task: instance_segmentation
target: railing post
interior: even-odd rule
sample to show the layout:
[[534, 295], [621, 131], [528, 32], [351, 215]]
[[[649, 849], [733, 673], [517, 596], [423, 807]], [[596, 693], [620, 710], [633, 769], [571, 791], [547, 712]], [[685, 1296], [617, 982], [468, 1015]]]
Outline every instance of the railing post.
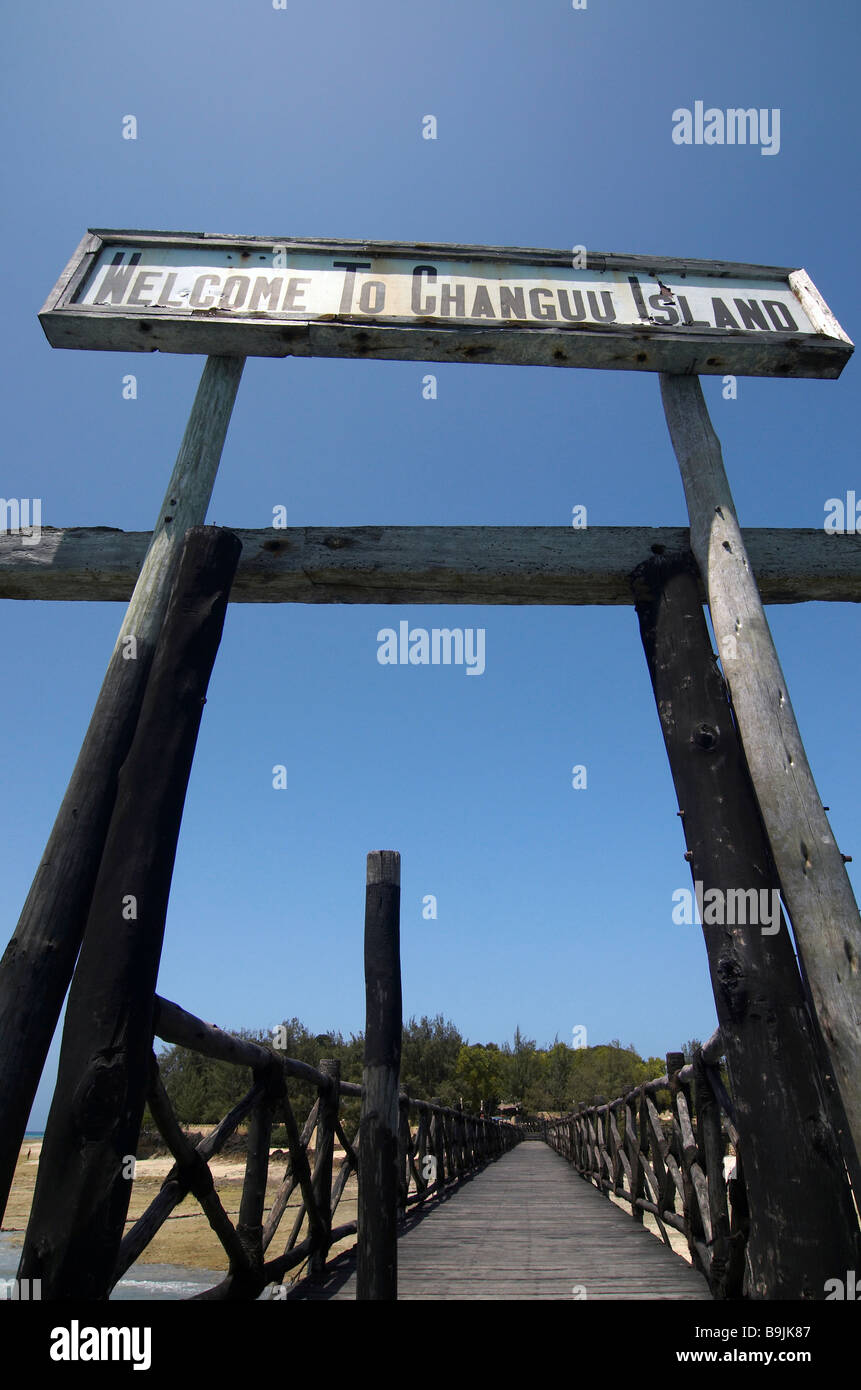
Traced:
[[[246, 1253], [250, 1268], [257, 1275], [263, 1267], [263, 1221], [269, 1166], [269, 1151], [273, 1118], [276, 1101], [276, 1085], [283, 1091], [283, 1075], [276, 1063], [268, 1072], [254, 1071], [254, 1080], [266, 1084], [266, 1093], [255, 1106], [251, 1114], [248, 1134], [246, 1167], [236, 1234]], [[237, 1282], [241, 1282], [242, 1271], [237, 1271]]]
[[574, 1144], [573, 1152], [575, 1165], [581, 1173], [585, 1173], [586, 1164], [585, 1160], [586, 1126], [585, 1112], [586, 1102], [580, 1102], [576, 1105], [573, 1122]]
[[624, 1105], [625, 1140], [631, 1171], [631, 1192], [632, 1218], [640, 1224], [644, 1223], [644, 1213], [642, 1208], [637, 1206], [637, 1198], [646, 1198], [646, 1187], [640, 1154], [641, 1150], [640, 1138], [635, 1125], [635, 1116], [634, 1105], [628, 1097]]
[[696, 1104], [697, 1134], [704, 1157], [712, 1231], [711, 1253], [712, 1257], [709, 1278], [712, 1295], [717, 1299], [726, 1298], [731, 1248], [729, 1215], [723, 1167], [723, 1137], [721, 1131], [720, 1111], [710, 1086], [703, 1061], [701, 1048], [698, 1044], [693, 1050], [693, 1061]]
[[402, 1028], [402, 1008], [399, 941], [400, 855], [392, 850], [368, 854], [365, 923], [366, 1022], [362, 1109], [360, 1127], [357, 1274], [357, 1300], [394, 1300], [397, 1296], [397, 1234], [399, 1086]]
[[340, 1082], [341, 1064], [339, 1059], [324, 1059], [319, 1062], [319, 1070], [332, 1080], [329, 1088], [320, 1085], [318, 1092], [318, 1110], [313, 1178], [314, 1198], [321, 1225], [321, 1240], [309, 1259], [309, 1277], [312, 1283], [318, 1284], [324, 1281], [332, 1224], [331, 1203], [334, 1141], [340, 1100]]
[[445, 1179], [450, 1183], [458, 1177], [458, 1163], [456, 1163], [455, 1144], [455, 1114], [450, 1106], [446, 1104], [445, 1109], [442, 1113], [442, 1143], [445, 1149]]
[[693, 1264], [709, 1281], [710, 1275], [710, 1256], [705, 1244], [706, 1236], [692, 1175], [692, 1164], [697, 1159], [698, 1151], [690, 1123], [690, 1108], [687, 1088], [679, 1075], [685, 1063], [684, 1053], [679, 1052], [666, 1053], [667, 1076], [671, 1093], [674, 1119], [671, 1149], [677, 1150], [674, 1154], [681, 1175], [683, 1190], [685, 1232]]
[[596, 1158], [597, 1166], [596, 1170], [597, 1184], [600, 1191], [606, 1195], [604, 1184], [604, 1171], [607, 1166], [606, 1160], [605, 1123], [602, 1119], [601, 1113], [602, 1107], [606, 1106], [608, 1100], [603, 1096], [597, 1096], [594, 1109], [594, 1123]]
[[[436, 1172], [437, 1194], [441, 1193], [445, 1186], [447, 1176], [446, 1167], [446, 1155], [444, 1139], [444, 1117], [439, 1108], [433, 1112], [432, 1121], [432, 1139], [434, 1155], [436, 1160]], [[441, 1108], [442, 1104], [441, 1098], [435, 1097], [431, 1103]]]
[[404, 1092], [399, 1093], [398, 1159], [398, 1192], [397, 1215], [399, 1221], [405, 1219], [410, 1180], [410, 1160], [411, 1138], [409, 1115], [409, 1096]]
[[471, 1114], [466, 1114], [464, 1127], [465, 1133], [466, 1159], [467, 1171], [474, 1171], [477, 1167], [479, 1162], [476, 1152], [476, 1124]]
[[458, 1142], [459, 1164], [459, 1174], [461, 1178], [469, 1172], [469, 1159], [467, 1139], [467, 1122], [465, 1109], [461, 1098], [458, 1105]]

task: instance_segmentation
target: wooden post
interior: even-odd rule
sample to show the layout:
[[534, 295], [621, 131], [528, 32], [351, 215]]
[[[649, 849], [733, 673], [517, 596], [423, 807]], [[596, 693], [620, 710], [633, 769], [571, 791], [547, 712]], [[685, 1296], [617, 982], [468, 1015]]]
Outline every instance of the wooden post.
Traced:
[[813, 780], [757, 586], [744, 545], [717, 438], [711, 424], [698, 377], [661, 374], [661, 387], [666, 419], [683, 480], [691, 526], [691, 547], [705, 585], [716, 639], [753, 785], [824, 1044], [831, 1063], [849, 1129], [842, 1135], [844, 1155], [856, 1182], [861, 1174], [861, 919], [843, 861]]
[[319, 1070], [332, 1081], [328, 1090], [320, 1086], [315, 1146], [315, 1160], [313, 1178], [314, 1199], [320, 1220], [322, 1238], [309, 1259], [309, 1280], [315, 1284], [323, 1284], [332, 1226], [331, 1206], [334, 1140], [340, 1101], [340, 1088], [341, 1064], [339, 1059], [324, 1059], [319, 1062]]
[[[276, 1104], [276, 1092], [272, 1082], [273, 1067], [268, 1076], [262, 1070], [254, 1074], [255, 1081], [266, 1085], [266, 1094], [252, 1110], [248, 1134], [246, 1166], [236, 1235], [246, 1255], [246, 1263], [231, 1272], [239, 1285], [243, 1282], [241, 1277], [249, 1268], [259, 1280], [263, 1263], [263, 1216], [266, 1203], [266, 1192], [269, 1168], [269, 1152], [274, 1109]], [[281, 1073], [279, 1091], [284, 1092], [283, 1074]]]
[[702, 1149], [708, 1186], [708, 1194], [712, 1233], [709, 1281], [713, 1296], [717, 1299], [741, 1295], [741, 1289], [731, 1289], [728, 1284], [730, 1269], [731, 1245], [729, 1216], [726, 1188], [723, 1171], [723, 1143], [719, 1108], [711, 1089], [703, 1061], [701, 1048], [698, 1044], [694, 1047], [693, 1060], [696, 1101], [697, 1136]]
[[129, 1200], [140, 1123], [149, 1084], [155, 990], [170, 884], [185, 795], [208, 682], [220, 639], [231, 581], [238, 559], [240, 544], [229, 531], [194, 527], [187, 536], [131, 749], [119, 775], [116, 799], [66, 1013], [58, 1079], [45, 1136], [21, 1267], [42, 1279], [45, 1298], [106, 1298], [111, 1286]]
[[411, 1137], [409, 1115], [409, 1098], [406, 1092], [400, 1092], [399, 1097], [398, 1160], [398, 1192], [397, 1215], [399, 1221], [405, 1219], [411, 1174], [409, 1161]]
[[[446, 1184], [448, 1175], [446, 1169], [446, 1152], [444, 1138], [444, 1117], [440, 1110], [434, 1110], [432, 1121], [432, 1144], [433, 1152], [436, 1162], [436, 1174], [437, 1196], [440, 1196]], [[442, 1101], [440, 1097], [434, 1097], [431, 1104], [442, 1108]]]
[[179, 548], [187, 529], [204, 522], [244, 361], [240, 358], [208, 358], [159, 516], [72, 775], [14, 934], [0, 964], [0, 1215], [4, 1210], [29, 1114], [79, 949], [116, 793], [117, 777], [133, 737], [156, 642], [164, 617]]
[[637, 1206], [637, 1199], [646, 1198], [646, 1186], [642, 1167], [640, 1141], [635, 1124], [635, 1114], [630, 1095], [626, 1100], [623, 1110], [624, 1136], [624, 1145], [630, 1165], [631, 1207], [632, 1218], [641, 1225], [644, 1221], [644, 1213], [642, 1208]]
[[[764, 934], [761, 922], [737, 922], [739, 894], [754, 890], [757, 902], [773, 905], [776, 885], [766, 841], [723, 680], [714, 660], [695, 576], [676, 562], [657, 557], [634, 573], [641, 633], [681, 815], [690, 867], [702, 904], [703, 934], [732, 1088], [753, 1218], [749, 1250], [753, 1297], [788, 1298], [822, 1297], [829, 1270], [854, 1267], [852, 1203], [825, 1094], [803, 986], [785, 922]], [[724, 903], [724, 911], [707, 910], [712, 902]]]
[[402, 1009], [399, 938], [400, 855], [393, 851], [381, 851], [368, 854], [365, 927], [366, 1024], [362, 1108], [359, 1141], [359, 1174], [357, 1284], [357, 1300], [393, 1300], [397, 1298], [397, 1238], [399, 1083], [402, 1030]]
[[[690, 530], [680, 527], [590, 526], [578, 531], [571, 527], [409, 526], [284, 527], [274, 539], [272, 528], [233, 529], [243, 543], [243, 552], [230, 603], [533, 605], [632, 605], [629, 575], [654, 553], [689, 555]], [[150, 538], [148, 533], [92, 527], [55, 528], [43, 524], [39, 546], [26, 547], [18, 535], [0, 535], [0, 598], [48, 601], [128, 601]], [[744, 528], [744, 538], [764, 603], [861, 602], [861, 534], [829, 535], [820, 528]]]
[[680, 1172], [684, 1196], [685, 1232], [693, 1266], [708, 1278], [708, 1263], [702, 1251], [706, 1237], [698, 1206], [690, 1169], [692, 1160], [696, 1157], [696, 1148], [689, 1119], [688, 1097], [678, 1075], [686, 1063], [683, 1052], [666, 1053], [666, 1071], [672, 1103], [674, 1122], [670, 1146]]

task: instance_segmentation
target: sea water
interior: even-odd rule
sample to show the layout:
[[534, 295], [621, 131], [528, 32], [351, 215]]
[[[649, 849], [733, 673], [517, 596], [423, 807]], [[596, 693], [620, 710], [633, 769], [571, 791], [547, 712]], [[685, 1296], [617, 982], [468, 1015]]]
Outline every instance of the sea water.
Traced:
[[[111, 1301], [152, 1301], [188, 1299], [223, 1280], [224, 1272], [187, 1268], [164, 1263], [152, 1264], [138, 1262], [130, 1268], [111, 1294]], [[10, 1233], [2, 1232], [0, 1236], [0, 1280], [15, 1279], [21, 1252], [20, 1238], [15, 1240]]]

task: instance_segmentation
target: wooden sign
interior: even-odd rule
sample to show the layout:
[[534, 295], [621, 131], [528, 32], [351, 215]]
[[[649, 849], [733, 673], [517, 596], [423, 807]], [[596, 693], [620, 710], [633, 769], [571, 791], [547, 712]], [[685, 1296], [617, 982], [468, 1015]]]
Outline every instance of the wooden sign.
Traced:
[[93, 230], [84, 238], [39, 316], [52, 347], [268, 356], [317, 355], [661, 371], [676, 373], [838, 377], [854, 347], [803, 270], [695, 260], [595, 254], [578, 247], [569, 252], [459, 246], [283, 239]]

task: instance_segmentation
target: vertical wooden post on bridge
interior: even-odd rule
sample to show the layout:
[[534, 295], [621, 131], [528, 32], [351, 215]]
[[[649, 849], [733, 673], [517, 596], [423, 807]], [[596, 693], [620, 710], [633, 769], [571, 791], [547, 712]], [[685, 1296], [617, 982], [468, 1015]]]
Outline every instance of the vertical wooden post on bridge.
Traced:
[[703, 579], [718, 648], [755, 793], [810, 994], [821, 1039], [830, 1061], [846, 1120], [841, 1136], [845, 1160], [861, 1197], [861, 977], [861, 919], [846, 870], [813, 779], [736, 514], [718, 439], [711, 424], [698, 377], [660, 374], [665, 415], [684, 486], [690, 521], [691, 548]]
[[410, 1180], [409, 1151], [411, 1137], [409, 1111], [409, 1098], [406, 1092], [401, 1091], [399, 1096], [398, 1159], [398, 1192], [397, 1215], [399, 1221], [405, 1218], [407, 1210], [407, 1202]]
[[[854, 1268], [856, 1225], [849, 1188], [821, 1074], [820, 1060], [801, 978], [785, 921], [761, 922], [758, 914], [737, 911], [739, 904], [776, 903], [777, 880], [723, 679], [714, 659], [694, 567], [657, 556], [634, 572], [633, 583], [641, 634], [682, 821], [736, 1111], [735, 1118], [753, 1218], [748, 1252], [754, 1297], [785, 1298], [822, 1297], [825, 1280], [837, 1269]], [[709, 910], [711, 903], [724, 904], [723, 912]]]
[[686, 1063], [683, 1052], [665, 1053], [666, 1071], [674, 1115], [674, 1134], [677, 1146], [670, 1140], [681, 1179], [684, 1196], [684, 1207], [689, 1225], [688, 1244], [694, 1267], [700, 1269], [704, 1276], [708, 1277], [708, 1266], [704, 1262], [700, 1252], [705, 1244], [707, 1237], [689, 1165], [698, 1157], [696, 1141], [691, 1122], [692, 1111], [690, 1087], [683, 1084], [679, 1074]]
[[117, 793], [66, 1012], [58, 1078], [47, 1126], [21, 1264], [22, 1277], [41, 1277], [45, 1297], [105, 1299], [112, 1285], [131, 1190], [140, 1124], [150, 1083], [154, 998], [171, 880], [184, 802], [210, 674], [215, 660], [241, 544], [230, 531], [201, 527], [188, 532], [131, 747], [119, 775]]
[[445, 1118], [441, 1111], [443, 1103], [441, 1097], [433, 1097], [431, 1104], [440, 1108], [433, 1112], [430, 1146], [435, 1160], [435, 1180], [437, 1184], [437, 1190], [441, 1192], [449, 1175], [446, 1168], [445, 1125]]
[[400, 854], [391, 850], [368, 853], [365, 922], [366, 1025], [362, 1107], [359, 1139], [357, 1300], [393, 1300], [397, 1298], [397, 1237], [399, 1121], [399, 1085], [402, 1035], [402, 1006], [399, 929], [400, 889]]
[[708, 1196], [712, 1235], [710, 1246], [712, 1261], [709, 1280], [714, 1296], [719, 1299], [725, 1298], [730, 1290], [740, 1289], [742, 1282], [734, 1255], [739, 1246], [731, 1234], [726, 1188], [723, 1182], [713, 1179], [723, 1171], [724, 1146], [719, 1106], [711, 1088], [699, 1045], [695, 1045], [693, 1052], [694, 1079], [696, 1103], [697, 1135], [708, 1182]]
[[267, 1086], [267, 1097], [256, 1105], [252, 1111], [248, 1130], [246, 1168], [235, 1235], [243, 1250], [245, 1260], [241, 1269], [235, 1269], [231, 1258], [231, 1272], [240, 1284], [246, 1269], [258, 1274], [263, 1262], [263, 1221], [265, 1209], [271, 1135], [274, 1113], [277, 1101], [272, 1091], [270, 1078], [263, 1069], [254, 1071], [254, 1080]]
[[334, 1143], [339, 1109], [341, 1065], [340, 1059], [324, 1059], [319, 1062], [319, 1070], [332, 1081], [329, 1090], [319, 1090], [313, 1181], [317, 1209], [321, 1218], [321, 1242], [310, 1256], [308, 1273], [311, 1283], [319, 1284], [324, 1281], [326, 1261], [329, 1249], [332, 1224], [331, 1201]]
[[116, 794], [117, 775], [131, 744], [182, 541], [188, 528], [204, 523], [245, 358], [224, 356], [207, 358], [167, 491], [75, 766], [19, 921], [0, 964], [0, 1176], [0, 1216], [5, 1207], [27, 1121], [79, 949]]

